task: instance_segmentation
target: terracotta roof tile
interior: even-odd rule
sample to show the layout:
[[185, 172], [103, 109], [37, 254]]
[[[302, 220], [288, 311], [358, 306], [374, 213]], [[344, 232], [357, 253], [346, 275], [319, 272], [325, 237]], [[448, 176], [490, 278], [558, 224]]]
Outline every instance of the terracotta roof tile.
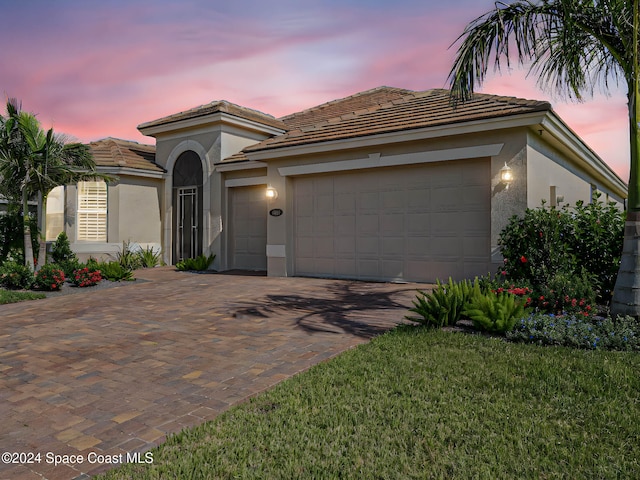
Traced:
[[155, 146], [140, 144], [136, 142], [112, 138], [111, 137], [89, 143], [89, 147], [98, 167], [117, 167], [156, 172], [164, 172], [165, 170], [155, 162]]
[[476, 94], [473, 99], [454, 108], [451, 102], [448, 90], [436, 89], [418, 92], [387, 87], [381, 87], [281, 118], [290, 127], [290, 131], [245, 148], [243, 152], [249, 152], [342, 139], [479, 120], [550, 110], [552, 106], [547, 102], [484, 94]]
[[220, 112], [280, 129], [286, 130], [285, 124], [281, 121], [272, 116], [259, 111], [241, 106], [224, 100], [214, 101], [208, 104], [199, 106], [191, 109], [138, 125], [138, 129], [142, 129], [169, 124], [189, 119], [201, 117]]

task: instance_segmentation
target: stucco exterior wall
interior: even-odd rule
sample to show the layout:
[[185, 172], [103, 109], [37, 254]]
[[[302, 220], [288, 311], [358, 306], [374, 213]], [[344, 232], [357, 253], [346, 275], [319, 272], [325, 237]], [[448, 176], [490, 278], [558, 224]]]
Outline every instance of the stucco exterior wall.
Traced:
[[[203, 251], [205, 255], [215, 254], [216, 258], [213, 264], [213, 269], [223, 269], [227, 266], [224, 254], [222, 233], [224, 228], [223, 219], [226, 213], [223, 175], [214, 168], [215, 164], [220, 163], [223, 159], [236, 153], [246, 146], [254, 144], [268, 137], [268, 135], [219, 122], [210, 125], [158, 135], [156, 139], [156, 162], [166, 168], [165, 183], [161, 200], [163, 230], [161, 235], [163, 245], [171, 245], [173, 241], [172, 221], [173, 169], [180, 154], [186, 151], [193, 151], [197, 153], [202, 163], [203, 171], [203, 214], [202, 237]], [[168, 263], [173, 263], [170, 248], [164, 248], [163, 260]]]
[[591, 200], [592, 184], [596, 182], [583, 172], [580, 171], [558, 152], [540, 142], [527, 146], [527, 160], [529, 172], [527, 190], [527, 207], [536, 208], [541, 206], [543, 199], [547, 206], [556, 206], [557, 197], [563, 197], [563, 202], [558, 205], [564, 204], [573, 205], [580, 200], [587, 203]]
[[[144, 248], [148, 246], [157, 249], [161, 247], [160, 191], [161, 185], [160, 181], [148, 179], [137, 179], [121, 177], [122, 181], [116, 188], [119, 202], [117, 218], [118, 228], [118, 242], [127, 241], [137, 244]], [[115, 218], [111, 213], [109, 218]]]
[[130, 246], [135, 247], [161, 249], [160, 195], [162, 188], [162, 180], [133, 176], [120, 175], [117, 182], [113, 182], [108, 185], [107, 230], [107, 242], [78, 241], [76, 217], [77, 205], [77, 188], [74, 184], [66, 187], [64, 228], [69, 238], [72, 250], [76, 253], [81, 261], [85, 261], [90, 257], [107, 260], [113, 260], [122, 247], [122, 242], [130, 242]]
[[[511, 216], [525, 210], [527, 203], [527, 173], [526, 150], [527, 134], [525, 129], [511, 129], [506, 130], [437, 138], [429, 140], [379, 145], [370, 147], [329, 152], [307, 153], [303, 155], [267, 160], [267, 183], [278, 190], [278, 198], [269, 202], [268, 209], [278, 208], [283, 210], [284, 214], [276, 217], [269, 215], [267, 229], [267, 247], [268, 275], [283, 276], [293, 274], [293, 259], [291, 254], [294, 240], [292, 187], [295, 175], [282, 175], [281, 170], [289, 167], [312, 166], [320, 164], [341, 166], [342, 162], [349, 163], [367, 162], [367, 159], [378, 159], [383, 162], [387, 159], [392, 158], [402, 162], [433, 162], [449, 160], [451, 156], [461, 155], [465, 159], [486, 158], [483, 153], [488, 145], [499, 146], [497, 155], [492, 155], [490, 163], [491, 189], [487, 194], [491, 195], [491, 259], [496, 264], [501, 261], [497, 244], [499, 235]], [[512, 169], [515, 177], [513, 184], [507, 189], [499, 180], [500, 170], [506, 162]]]
[[543, 198], [548, 206], [554, 204], [553, 192], [550, 187], [555, 187], [555, 200], [559, 195], [563, 200], [559, 205], [574, 205], [577, 201], [590, 202], [594, 188], [602, 194], [601, 201], [617, 202], [622, 209], [624, 205], [624, 199], [605, 185], [601, 179], [578, 164], [575, 158], [563, 153], [550, 142], [546, 132], [541, 135], [530, 131], [528, 143], [527, 157], [530, 173], [528, 177], [528, 207], [533, 208], [539, 207]]

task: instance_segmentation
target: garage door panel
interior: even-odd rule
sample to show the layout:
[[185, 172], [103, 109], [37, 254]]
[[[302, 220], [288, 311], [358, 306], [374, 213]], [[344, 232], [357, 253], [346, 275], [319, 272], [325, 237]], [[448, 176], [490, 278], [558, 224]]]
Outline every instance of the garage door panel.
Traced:
[[316, 217], [316, 221], [314, 223], [314, 229], [315, 233], [322, 235], [329, 235], [333, 236], [334, 226], [334, 216], [326, 216], [324, 215]]
[[333, 259], [335, 255], [334, 243], [332, 238], [316, 238], [314, 241], [314, 251], [317, 257], [322, 258], [328, 258]]
[[404, 278], [404, 260], [383, 260], [381, 263], [381, 273], [384, 277], [389, 278]]
[[334, 230], [336, 234], [340, 237], [346, 235], [355, 235], [356, 229], [356, 219], [355, 215], [337, 215], [334, 220]]
[[397, 257], [404, 258], [405, 254], [405, 237], [396, 237], [394, 238], [382, 238], [381, 245], [382, 243], [382, 256], [393, 256]]
[[409, 236], [416, 235], [422, 236], [429, 234], [432, 228], [431, 214], [425, 213], [415, 213], [411, 212], [407, 214], [406, 227], [406, 231]]
[[296, 250], [298, 258], [313, 258], [314, 253], [313, 248], [313, 237], [298, 237], [296, 241]]
[[334, 205], [334, 199], [332, 194], [328, 195], [323, 194], [316, 197], [315, 213], [322, 215], [326, 213], [324, 212], [329, 212], [333, 213]]
[[378, 237], [357, 237], [356, 242], [356, 250], [359, 255], [366, 256], [377, 256], [379, 253], [379, 241]]
[[304, 236], [313, 235], [315, 226], [315, 222], [313, 216], [300, 216], [297, 220], [297, 234], [300, 236]]
[[486, 193], [486, 189], [482, 186], [469, 186], [464, 188], [464, 195], [461, 196], [461, 200], [466, 209], [475, 210], [486, 210], [489, 204], [489, 199]]
[[356, 260], [352, 258], [346, 259], [342, 259], [338, 258], [335, 262], [335, 274], [339, 276], [353, 276], [353, 272], [357, 271]]
[[350, 237], [336, 237], [335, 242], [336, 253], [338, 254], [345, 255], [343, 254], [355, 255], [356, 251], [356, 239], [354, 235]]
[[407, 240], [407, 253], [409, 257], [410, 261], [418, 260], [428, 255], [431, 250], [431, 237], [408, 237]]
[[404, 232], [404, 214], [382, 214], [380, 217], [380, 223], [381, 231], [383, 235], [391, 234], [394, 235], [398, 232]]
[[477, 214], [479, 213], [475, 211], [473, 212], [464, 212], [460, 214], [462, 223], [463, 231], [468, 234], [481, 235], [489, 235], [489, 229], [486, 220], [482, 216]]
[[356, 218], [357, 232], [360, 234], [377, 234], [379, 230], [379, 216], [376, 214], [365, 213]]
[[264, 186], [258, 185], [257, 186], [235, 187], [228, 190], [230, 220], [229, 233], [229, 245], [231, 246], [229, 254], [230, 268], [254, 270], [266, 270], [267, 203], [264, 194]]
[[447, 257], [451, 260], [452, 259], [459, 258], [461, 255], [462, 240], [457, 237], [446, 236], [442, 237], [436, 237], [432, 239], [430, 255], [433, 258]]
[[442, 187], [434, 188], [431, 193], [431, 207], [433, 211], [444, 212], [448, 212], [459, 211], [462, 197], [463, 197], [463, 193], [460, 188], [456, 186], [457, 187]]
[[379, 192], [363, 192], [358, 195], [358, 207], [359, 211], [370, 212], [377, 212], [380, 206], [379, 203]]
[[[315, 224], [313, 248], [296, 244], [294, 268], [296, 274], [389, 280], [433, 281], [437, 278], [465, 278], [470, 273], [485, 274], [490, 264], [489, 230], [490, 222], [490, 165], [488, 159], [401, 167], [385, 168], [294, 178], [295, 236], [306, 235], [310, 223]], [[306, 196], [310, 191], [314, 200], [314, 212], [310, 214]], [[333, 203], [323, 197], [333, 194]], [[302, 199], [302, 208], [297, 204]]]
[[335, 199], [334, 206], [334, 210], [336, 214], [356, 214], [356, 195], [352, 192], [348, 193], [336, 194]]
[[443, 213], [433, 213], [430, 217], [431, 221], [430, 230], [431, 234], [437, 236], [448, 235], [457, 235], [465, 226], [461, 224], [461, 215], [458, 213], [445, 212]]
[[417, 188], [411, 190], [407, 192], [408, 203], [408, 207], [410, 210], [427, 211], [431, 211], [431, 191], [426, 188]]

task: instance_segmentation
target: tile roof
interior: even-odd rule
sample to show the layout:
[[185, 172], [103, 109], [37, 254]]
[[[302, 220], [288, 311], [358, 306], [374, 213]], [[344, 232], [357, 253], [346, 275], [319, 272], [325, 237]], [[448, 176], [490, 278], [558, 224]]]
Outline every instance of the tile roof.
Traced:
[[377, 105], [388, 103], [402, 98], [414, 92], [404, 89], [382, 86], [352, 95], [348, 97], [331, 101], [321, 105], [310, 108], [306, 110], [288, 115], [280, 118], [290, 129], [300, 128], [301, 126], [316, 124], [323, 120], [327, 120], [364, 109], [368, 109]]
[[158, 172], [164, 172], [165, 170], [155, 162], [155, 146], [140, 144], [136, 142], [113, 138], [110, 137], [89, 143], [89, 147], [98, 167], [111, 167], [128, 168], [147, 171]]
[[200, 106], [155, 120], [140, 124], [137, 129], [141, 129], [169, 124], [185, 120], [201, 117], [220, 112], [280, 129], [286, 130], [285, 124], [281, 121], [272, 116], [256, 110], [240, 106], [224, 100], [214, 101], [208, 104]]
[[280, 118], [289, 127], [289, 131], [245, 148], [243, 152], [250, 152], [393, 132], [530, 113], [551, 110], [551, 105], [547, 102], [484, 94], [476, 94], [472, 100], [454, 107], [451, 102], [448, 89], [437, 89], [422, 91], [414, 91], [385, 87], [374, 89]]

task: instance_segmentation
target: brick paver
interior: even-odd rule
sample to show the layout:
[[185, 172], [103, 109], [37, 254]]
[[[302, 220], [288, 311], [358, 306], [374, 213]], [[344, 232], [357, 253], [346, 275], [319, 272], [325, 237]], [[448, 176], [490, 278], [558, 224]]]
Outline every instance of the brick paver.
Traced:
[[[89, 456], [143, 453], [163, 441], [167, 435], [212, 419], [222, 411], [307, 368], [367, 340], [402, 321], [416, 289], [426, 285], [372, 283], [304, 278], [274, 278], [258, 276], [184, 273], [165, 267], [137, 272], [134, 284], [0, 307], [0, 451], [40, 455], [40, 462], [17, 464], [0, 464], [0, 479], [62, 479], [85, 478], [114, 466], [105, 462], [88, 463]], [[84, 463], [70, 462], [56, 466], [49, 463], [53, 455], [82, 455]]]

